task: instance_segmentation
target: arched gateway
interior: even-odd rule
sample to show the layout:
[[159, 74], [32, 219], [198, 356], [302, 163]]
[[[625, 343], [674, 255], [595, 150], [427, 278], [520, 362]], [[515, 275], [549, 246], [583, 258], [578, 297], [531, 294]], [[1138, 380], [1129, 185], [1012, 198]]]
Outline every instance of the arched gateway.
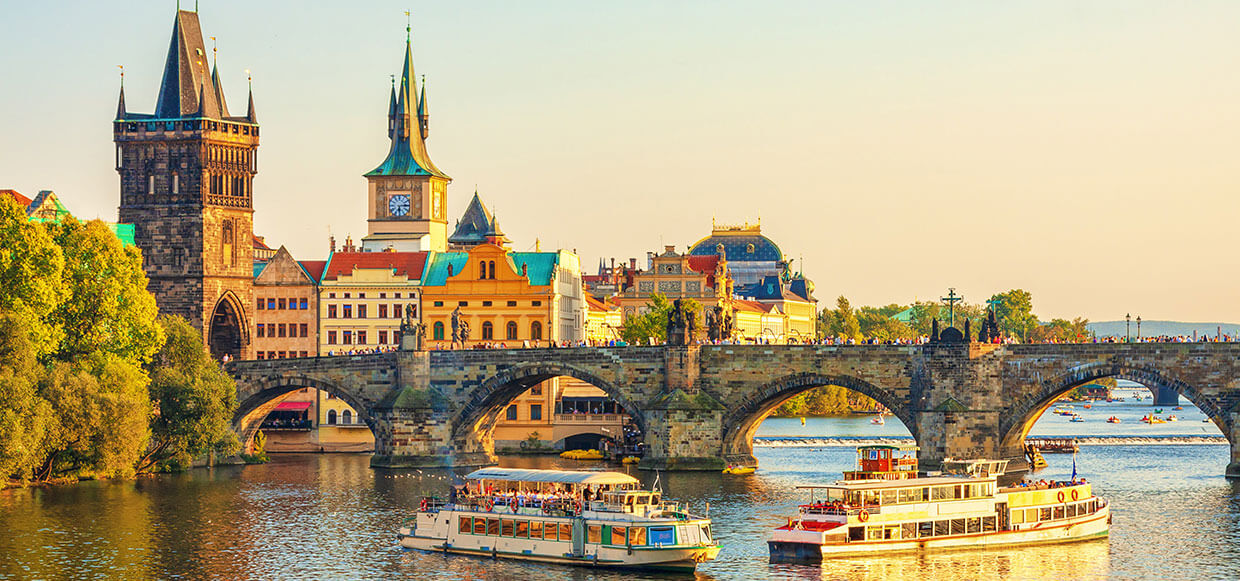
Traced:
[[1033, 421], [1053, 400], [1075, 386], [1103, 377], [1117, 377], [1175, 390], [1208, 414], [1233, 444], [1228, 474], [1240, 476], [1240, 451], [1236, 429], [1240, 405], [1240, 343], [1199, 344], [994, 345], [974, 344], [910, 346], [735, 346], [639, 347], [435, 351], [238, 362], [227, 367], [237, 381], [241, 406], [236, 424], [243, 437], [264, 403], [284, 391], [310, 386], [326, 390], [346, 400], [376, 434], [375, 466], [463, 466], [489, 464], [495, 459], [490, 429], [508, 402], [536, 383], [558, 376], [570, 376], [599, 387], [643, 428], [648, 451], [639, 467], [669, 469], [717, 469], [729, 462], [755, 463], [751, 438], [761, 420], [783, 400], [818, 385], [840, 385], [878, 400], [906, 425], [921, 447], [922, 465], [933, 469], [945, 456], [1005, 458], [1023, 466], [1020, 444]]

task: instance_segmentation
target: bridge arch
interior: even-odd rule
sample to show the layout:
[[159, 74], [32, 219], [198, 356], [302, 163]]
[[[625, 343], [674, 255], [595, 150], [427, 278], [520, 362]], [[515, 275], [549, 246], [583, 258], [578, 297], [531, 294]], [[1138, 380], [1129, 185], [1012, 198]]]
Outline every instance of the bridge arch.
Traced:
[[509, 404], [527, 390], [541, 382], [563, 376], [571, 377], [587, 383], [601, 390], [627, 412], [643, 433], [647, 433], [647, 426], [639, 405], [629, 399], [613, 382], [570, 364], [555, 362], [539, 362], [511, 366], [504, 368], [478, 385], [472, 392], [470, 399], [460, 406], [452, 420], [453, 431], [452, 436], [454, 447], [459, 450], [494, 455], [492, 432], [497, 420]]
[[328, 379], [302, 374], [289, 374], [277, 377], [265, 378], [249, 384], [238, 379], [238, 407], [233, 419], [233, 427], [240, 439], [243, 449], [248, 452], [253, 450], [252, 440], [268, 413], [275, 408], [281, 396], [308, 387], [317, 389], [341, 399], [356, 411], [358, 423], [365, 423], [372, 433], [376, 430], [369, 407], [353, 393]]
[[780, 405], [788, 399], [813, 388], [834, 385], [863, 394], [878, 402], [891, 412], [918, 439], [917, 426], [903, 399], [894, 393], [853, 376], [806, 372], [787, 375], [766, 383], [730, 407], [722, 419], [723, 447], [724, 459], [730, 463], [757, 465], [753, 453], [753, 437], [761, 423]]
[[1042, 383], [1039, 390], [1022, 398], [1008, 408], [1008, 412], [1000, 419], [1001, 449], [1013, 454], [1023, 454], [1025, 438], [1036, 422], [1060, 397], [1079, 386], [1104, 378], [1122, 379], [1138, 383], [1150, 388], [1167, 388], [1184, 397], [1206, 414], [1231, 442], [1232, 436], [1230, 410], [1222, 408], [1219, 401], [1199, 391], [1197, 387], [1154, 368], [1132, 365], [1121, 362], [1100, 362], [1077, 366]]

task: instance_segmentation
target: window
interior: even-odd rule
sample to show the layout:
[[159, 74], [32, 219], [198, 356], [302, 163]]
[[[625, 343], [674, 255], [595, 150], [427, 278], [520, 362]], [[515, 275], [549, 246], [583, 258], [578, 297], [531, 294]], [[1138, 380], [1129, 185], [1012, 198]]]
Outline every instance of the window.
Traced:
[[387, 317], [387, 312], [388, 305], [384, 304], [380, 304], [378, 307], [378, 318], [382, 319]]
[[256, 325], [256, 337], [261, 338], [265, 336], [264, 333], [265, 331], [264, 324], [260, 323]]
[[401, 318], [401, 306], [398, 304], [392, 304], [392, 318]]
[[486, 528], [486, 519], [482, 518], [474, 518], [474, 527], [473, 534], [478, 535], [485, 535], [487, 531]]
[[343, 294], [343, 298], [351, 298], [351, 293], [347, 293], [347, 292]]
[[489, 273], [487, 278], [491, 279], [495, 279], [495, 261], [489, 261]]
[[559, 523], [559, 535], [560, 539], [566, 541], [571, 540], [571, 523]]
[[458, 532], [464, 534], [471, 533], [472, 529], [472, 519], [469, 517], [459, 517]]
[[433, 303], [435, 307], [442, 307], [444, 306], [444, 302], [442, 301], [434, 301], [434, 303]]
[[530, 335], [530, 339], [536, 341], [542, 340], [542, 327], [541, 322], [535, 321], [531, 323]]
[[366, 294], [364, 293], [359, 293], [358, 296], [358, 298], [366, 298]]
[[601, 525], [589, 525], [587, 528], [587, 543], [600, 544], [602, 541], [602, 529]]
[[630, 527], [629, 530], [628, 540], [630, 545], [637, 546], [646, 544], [646, 527]]
[[367, 310], [366, 305], [360, 303], [357, 307], [357, 313], [358, 317], [356, 318], [362, 319], [367, 318]]
[[487, 307], [493, 306], [492, 305], [492, 301], [483, 301], [482, 306]]
[[346, 345], [352, 344], [352, 331], [346, 330], [342, 332], [342, 343]]
[[538, 539], [543, 538], [543, 521], [534, 520], [529, 522], [529, 537], [533, 539]]
[[357, 344], [362, 345], [367, 344], [367, 331], [361, 330], [356, 332], [357, 338]]
[[482, 340], [490, 340], [494, 339], [494, 335], [493, 324], [489, 321], [485, 321], [482, 326]]
[[487, 278], [487, 267], [485, 261], [480, 261], [479, 264], [480, 273], [479, 274], [479, 279], [481, 280]]
[[352, 411], [348, 409], [344, 409], [341, 414], [341, 424], [353, 424]]
[[459, 301], [458, 304], [458, 306], [465, 307], [469, 305], [468, 301]]
[[434, 340], [444, 340], [445, 330], [443, 322], [435, 322], [433, 326], [433, 336], [432, 334]]
[[173, 171], [172, 178], [172, 194], [179, 194], [179, 174]]
[[557, 524], [553, 522], [547, 522], [544, 529], [544, 533], [543, 538], [546, 540], [557, 540]]
[[387, 331], [381, 329], [378, 333], [378, 344], [387, 344]]
[[500, 519], [488, 519], [487, 526], [487, 534], [493, 536], [499, 536], [500, 532]]
[[336, 298], [336, 293], [332, 292], [333, 293], [329, 293], [328, 298]]
[[274, 298], [270, 298], [268, 299], [267, 300], [267, 310], [275, 310], [276, 308], [276, 302]]
[[515, 521], [515, 530], [514, 534], [515, 538], [528, 538], [529, 534], [530, 522], [523, 520]]
[[542, 404], [530, 404], [530, 420], [542, 420]]
[[506, 326], [506, 339], [511, 340], [517, 339], [518, 332], [517, 323], [514, 321], [509, 321]]
[[517, 420], [518, 416], [517, 411], [517, 405], [509, 405], [506, 411], [506, 420]]
[[516, 307], [517, 305], [517, 301], [507, 301], [507, 306], [510, 307]]
[[231, 220], [224, 220], [221, 230], [222, 254], [223, 261], [225, 266], [234, 266], [236, 261], [235, 248], [235, 237], [233, 224]]
[[148, 194], [152, 196], [155, 192], [155, 177], [152, 175], [148, 175]]
[[303, 358], [307, 357], [308, 356], [308, 352], [306, 351], [300, 351], [300, 352], [299, 356]]
[[530, 389], [530, 395], [536, 396], [540, 396], [543, 392], [541, 382]]
[[352, 318], [352, 305], [345, 304], [347, 305], [342, 305], [342, 318]]
[[337, 332], [333, 330], [334, 331], [328, 331], [327, 336], [327, 342], [330, 346], [336, 344], [337, 338]]
[[627, 527], [611, 526], [610, 544], [615, 545], [622, 545], [626, 544], [627, 538]]
[[328, 305], [328, 311], [327, 315], [329, 319], [337, 317], [337, 305]]
[[542, 301], [535, 300], [537, 301], [532, 301], [532, 306], [537, 307], [542, 305]]
[[[398, 299], [401, 298], [402, 294], [400, 292], [396, 292], [393, 297]], [[412, 297], [412, 293], [411, 295], [411, 299]]]
[[286, 303], [286, 299], [280, 297], [277, 301], [277, 309], [280, 310], [286, 310], [287, 306]]
[[286, 336], [286, 325], [282, 323], [277, 325], [278, 337], [282, 338]]
[[256, 306], [257, 310], [265, 310], [265, 303], [264, 299], [260, 298], [256, 300], [258, 301]]
[[308, 310], [308, 300], [307, 298], [304, 298], [300, 299], [300, 304], [299, 309], [302, 310]]
[[284, 351], [279, 351], [277, 356], [281, 359], [287, 358], [287, 353]]
[[301, 323], [299, 326], [299, 336], [305, 338], [303, 337], [308, 337], [308, 323]]
[[328, 411], [327, 416], [327, 423], [330, 425], [335, 425], [337, 422], [337, 413], [334, 409]]

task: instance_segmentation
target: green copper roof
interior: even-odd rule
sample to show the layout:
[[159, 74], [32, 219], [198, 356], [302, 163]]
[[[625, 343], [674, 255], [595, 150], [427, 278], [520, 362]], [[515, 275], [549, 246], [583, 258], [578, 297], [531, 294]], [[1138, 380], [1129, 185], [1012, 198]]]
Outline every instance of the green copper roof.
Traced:
[[435, 166], [428, 155], [420, 126], [419, 112], [422, 108], [418, 101], [414, 77], [411, 43], [407, 40], [404, 66], [397, 96], [395, 115], [390, 114], [390, 122], [393, 129], [390, 133], [392, 144], [386, 159], [376, 168], [364, 176], [433, 176], [450, 179]]
[[554, 252], [511, 252], [509, 257], [513, 264], [516, 272], [520, 273], [522, 265], [526, 265], [528, 278], [532, 286], [546, 286], [550, 284], [558, 262], [559, 254]]
[[444, 286], [448, 277], [448, 268], [451, 264], [453, 274], [459, 274], [468, 261], [468, 254], [464, 252], [451, 252], [447, 253], [434, 253], [426, 268], [422, 282], [423, 286]]

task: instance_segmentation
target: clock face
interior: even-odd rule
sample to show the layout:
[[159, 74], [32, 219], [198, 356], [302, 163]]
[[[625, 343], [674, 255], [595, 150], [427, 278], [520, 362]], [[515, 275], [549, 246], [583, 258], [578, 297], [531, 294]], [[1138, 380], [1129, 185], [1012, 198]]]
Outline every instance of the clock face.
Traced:
[[388, 206], [390, 214], [393, 216], [404, 216], [408, 214], [410, 207], [410, 199], [408, 195], [393, 195], [389, 200]]

